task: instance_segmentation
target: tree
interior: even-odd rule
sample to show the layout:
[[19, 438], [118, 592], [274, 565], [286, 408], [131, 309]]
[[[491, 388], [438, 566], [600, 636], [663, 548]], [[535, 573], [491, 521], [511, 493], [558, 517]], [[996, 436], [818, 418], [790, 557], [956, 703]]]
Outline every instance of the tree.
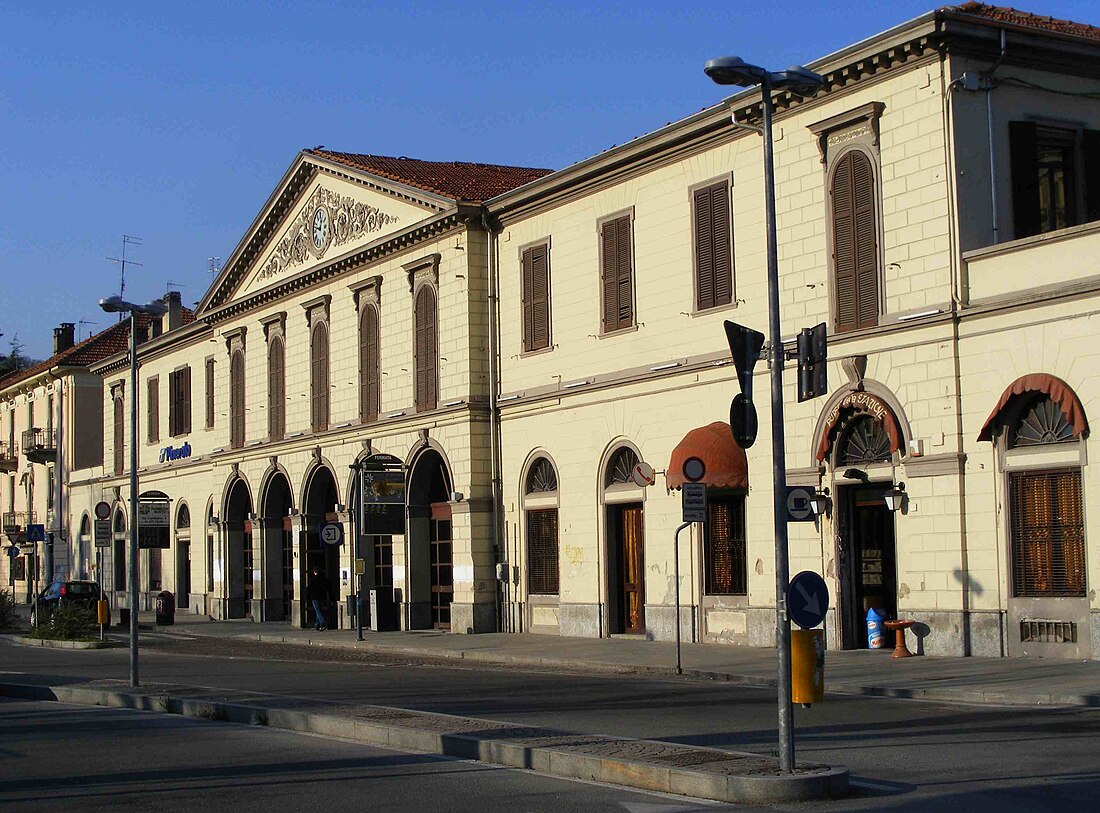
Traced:
[[19, 340], [17, 333], [10, 341], [10, 353], [6, 356], [0, 356], [0, 377], [25, 369], [35, 362], [23, 353], [23, 345]]

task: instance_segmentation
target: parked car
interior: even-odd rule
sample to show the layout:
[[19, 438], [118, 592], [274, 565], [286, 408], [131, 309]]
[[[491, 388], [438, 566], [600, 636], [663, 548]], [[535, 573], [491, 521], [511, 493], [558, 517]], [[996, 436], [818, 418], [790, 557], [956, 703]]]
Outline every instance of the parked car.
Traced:
[[32, 626], [48, 622], [55, 609], [61, 606], [72, 606], [86, 608], [94, 621], [97, 613], [97, 604], [100, 599], [100, 591], [97, 582], [84, 580], [52, 581], [38, 597], [31, 614], [31, 622]]

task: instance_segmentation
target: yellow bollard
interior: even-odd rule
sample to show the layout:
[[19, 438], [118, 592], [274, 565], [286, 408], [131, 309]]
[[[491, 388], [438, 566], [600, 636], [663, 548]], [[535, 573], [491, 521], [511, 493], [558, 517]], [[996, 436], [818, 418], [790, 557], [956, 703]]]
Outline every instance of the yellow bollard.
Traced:
[[109, 624], [109, 606], [107, 600], [101, 600], [97, 602], [97, 623], [102, 626]]
[[792, 702], [807, 705], [816, 702], [822, 702], [824, 698], [824, 670], [825, 654], [824, 631], [820, 629], [791, 630], [791, 680]]

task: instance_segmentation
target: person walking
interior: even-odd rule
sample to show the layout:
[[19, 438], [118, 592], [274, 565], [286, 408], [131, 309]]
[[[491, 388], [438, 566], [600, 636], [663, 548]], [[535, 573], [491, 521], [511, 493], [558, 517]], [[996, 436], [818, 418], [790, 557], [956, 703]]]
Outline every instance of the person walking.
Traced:
[[319, 632], [327, 629], [326, 619], [324, 613], [331, 599], [332, 590], [328, 579], [320, 572], [318, 567], [314, 565], [307, 587], [307, 595], [312, 604], [315, 615], [315, 627]]

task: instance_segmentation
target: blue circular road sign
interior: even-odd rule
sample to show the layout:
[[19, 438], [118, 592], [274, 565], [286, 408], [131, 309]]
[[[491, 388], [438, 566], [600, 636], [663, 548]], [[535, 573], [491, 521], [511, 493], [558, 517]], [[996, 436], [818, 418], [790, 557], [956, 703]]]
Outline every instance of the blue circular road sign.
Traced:
[[323, 542], [330, 545], [340, 545], [343, 540], [343, 526], [339, 523], [328, 523], [321, 526], [320, 535]]
[[821, 576], [811, 571], [799, 572], [791, 581], [787, 593], [787, 606], [790, 619], [801, 628], [808, 629], [818, 626], [824, 619], [829, 606], [829, 593], [827, 585]]

